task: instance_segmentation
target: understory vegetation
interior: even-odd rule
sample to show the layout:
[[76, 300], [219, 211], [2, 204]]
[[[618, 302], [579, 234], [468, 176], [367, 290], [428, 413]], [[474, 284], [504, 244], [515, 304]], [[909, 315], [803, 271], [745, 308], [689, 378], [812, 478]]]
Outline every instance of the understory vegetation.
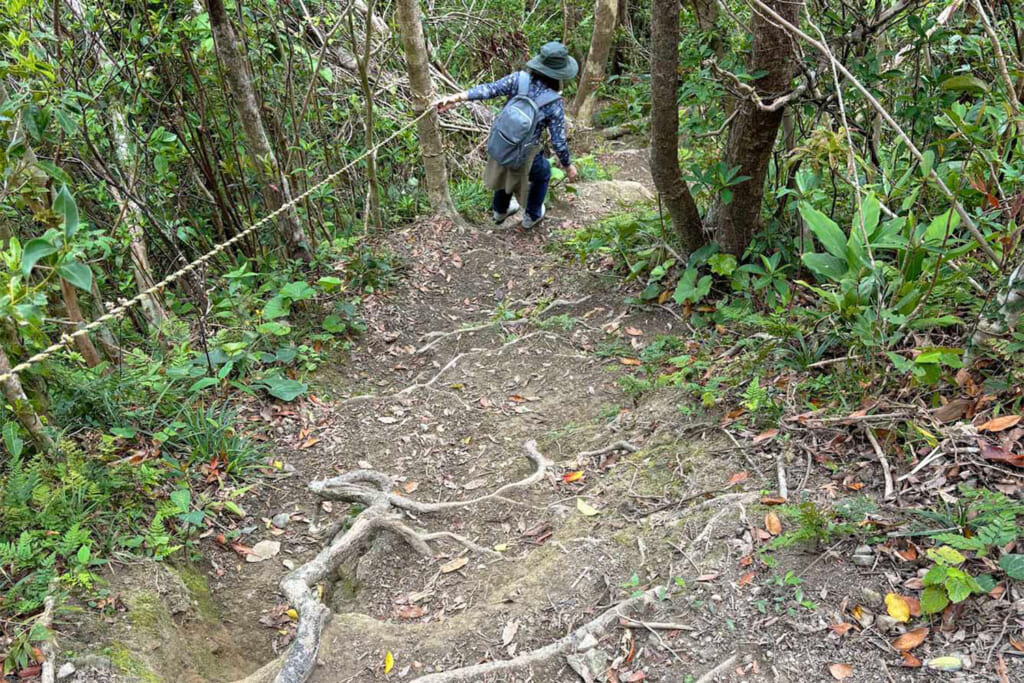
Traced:
[[[472, 223], [488, 220], [490, 195], [479, 179], [489, 118], [485, 107], [426, 117], [397, 2], [308, 3], [255, 0], [150, 3], [8, 0], [0, 10], [0, 326], [0, 645], [3, 674], [32, 671], [50, 634], [38, 621], [47, 596], [103, 599], [103, 568], [123, 557], [188, 558], [225, 518], [245, 517], [245, 495], [253, 482], [281, 467], [260, 428], [260, 411], [313, 400], [308, 377], [324, 364], [337, 362], [365, 333], [360, 304], [403, 281], [405, 265], [378, 238], [426, 215], [450, 215], [429, 188], [437, 186], [422, 124], [443, 132], [447, 203]], [[574, 121], [571, 137], [583, 183], [613, 176], [595, 158], [612, 140], [669, 150], [671, 159], [651, 162], [659, 197], [651, 205], [553, 233], [550, 248], [568, 269], [581, 267], [612, 278], [632, 305], [670, 310], [678, 331], [637, 346], [614, 334], [596, 352], [629, 368], [619, 385], [635, 403], [654, 391], [671, 390], [682, 416], [712, 414], [736, 434], [837, 472], [854, 447], [883, 451], [901, 473], [945, 452], [957, 459], [942, 497], [911, 480], [901, 495], [908, 512], [884, 516], [851, 479], [831, 507], [808, 501], [795, 489], [778, 511], [790, 529], [766, 546], [758, 561], [771, 568], [778, 552], [796, 545], [822, 550], [844, 539], [919, 554], [929, 567], [919, 586], [920, 610], [929, 615], [1024, 578], [1020, 499], [1024, 454], [1024, 262], [1024, 4], [1002, 0], [927, 1], [733, 0], [723, 3], [620, 0], [616, 12], [592, 119]], [[421, 8], [430, 94], [454, 92], [516, 70], [541, 43], [560, 38], [580, 60], [596, 49], [595, 15], [610, 3], [438, 1]], [[571, 199], [574, 189], [555, 168], [552, 194]], [[786, 606], [799, 581], [782, 575], [777, 590]], [[570, 112], [585, 111], [571, 82], [564, 95]], [[755, 134], [768, 140], [760, 157], [753, 151]], [[555, 317], [544, 324], [569, 328], [574, 321]], [[242, 232], [276, 210], [261, 230]], [[354, 163], [325, 186], [322, 179]]]

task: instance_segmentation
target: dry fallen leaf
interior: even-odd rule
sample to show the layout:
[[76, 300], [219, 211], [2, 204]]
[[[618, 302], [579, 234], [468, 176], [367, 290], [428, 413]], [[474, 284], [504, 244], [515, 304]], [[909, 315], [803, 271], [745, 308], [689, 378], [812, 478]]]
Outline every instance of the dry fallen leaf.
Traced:
[[842, 636], [849, 632], [854, 626], [853, 624], [844, 622], [840, 622], [835, 624], [830, 625], [830, 627], [837, 635]]
[[769, 512], [764, 519], [765, 528], [771, 535], [776, 536], [780, 534], [782, 530], [782, 526], [778, 516], [773, 512]]
[[410, 481], [403, 485], [403, 488], [406, 493], [411, 493], [415, 492], [418, 488], [419, 484], [415, 481]]
[[885, 602], [888, 614], [893, 618], [900, 622], [905, 623], [909, 621], [910, 617], [910, 606], [902, 597], [894, 593], [888, 593], [885, 597]]
[[577, 498], [576, 502], [576, 506], [579, 512], [585, 516], [595, 516], [599, 514], [598, 510], [594, 508], [581, 498]]
[[919, 646], [925, 639], [929, 633], [929, 629], [925, 627], [921, 627], [907, 632], [896, 639], [893, 643], [893, 647], [898, 651], [909, 651]]
[[769, 429], [759, 434], [753, 438], [752, 443], [756, 444], [773, 439], [774, 437], [778, 435], [779, 431], [778, 429]]
[[468, 558], [464, 556], [458, 557], [440, 566], [440, 571], [443, 573], [450, 573], [462, 568], [468, 563]]
[[1024, 652], [1024, 640], [1019, 640], [1011, 638], [1009, 640], [1010, 645], [1019, 651]]
[[742, 587], [750, 585], [755, 577], [755, 572], [751, 571], [742, 575], [738, 582], [738, 586]]
[[765, 496], [761, 498], [761, 503], [765, 505], [783, 505], [788, 501], [784, 498], [780, 497]]
[[407, 605], [395, 610], [395, 616], [400, 619], [414, 619], [422, 617], [426, 613], [424, 608], [417, 605]]
[[741, 483], [747, 481], [748, 477], [748, 473], [745, 471], [741, 471], [732, 475], [729, 479], [727, 483], [729, 485], [733, 485]]
[[519, 628], [519, 623], [515, 619], [506, 624], [502, 632], [502, 640], [503, 646], [508, 646], [515, 638]]
[[644, 332], [636, 328], [630, 327], [626, 327], [625, 330], [626, 334], [632, 336], [643, 336]]
[[922, 664], [921, 660], [916, 657], [908, 651], [902, 651], [901, 654], [903, 661], [901, 665], [908, 668], [920, 668]]
[[829, 666], [830, 673], [835, 680], [844, 680], [853, 674], [853, 670], [850, 665], [839, 663], [834, 663]]
[[1022, 415], [1006, 415], [986, 422], [978, 427], [978, 431], [1000, 432], [1013, 427], [1021, 421]]
[[619, 359], [621, 364], [629, 366], [639, 366], [643, 363], [638, 359], [632, 358], [624, 358]]
[[571, 483], [582, 479], [583, 475], [583, 471], [572, 471], [564, 474], [562, 478], [565, 483]]

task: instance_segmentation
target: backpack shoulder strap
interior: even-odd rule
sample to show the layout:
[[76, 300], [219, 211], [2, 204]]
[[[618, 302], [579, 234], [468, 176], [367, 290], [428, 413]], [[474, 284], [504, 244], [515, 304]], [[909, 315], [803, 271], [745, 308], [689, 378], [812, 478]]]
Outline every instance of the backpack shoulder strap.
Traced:
[[535, 99], [535, 103], [538, 108], [539, 109], [562, 98], [561, 94], [554, 90], [549, 89], [542, 93]]
[[527, 97], [530, 83], [530, 75], [525, 71], [518, 72], [518, 95]]

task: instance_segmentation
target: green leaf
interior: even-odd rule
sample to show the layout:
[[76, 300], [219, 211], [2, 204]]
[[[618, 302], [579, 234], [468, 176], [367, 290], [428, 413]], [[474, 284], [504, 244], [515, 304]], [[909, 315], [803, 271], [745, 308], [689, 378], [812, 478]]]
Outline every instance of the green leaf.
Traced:
[[816, 274], [826, 279], [836, 282], [840, 281], [848, 270], [848, 266], [846, 261], [827, 254], [817, 253], [807, 253], [802, 256], [801, 261], [807, 268]]
[[134, 438], [137, 433], [136, 429], [129, 427], [114, 427], [110, 429], [110, 433], [118, 437], [128, 439]]
[[340, 278], [331, 276], [320, 277], [317, 283], [324, 291], [329, 293], [338, 290], [342, 288], [343, 282]]
[[949, 599], [954, 603], [960, 603], [967, 599], [973, 591], [967, 576], [961, 570], [952, 570], [947, 577], [945, 585]]
[[1011, 579], [1024, 581], [1024, 554], [1004, 554], [1000, 559], [1000, 567]]
[[931, 221], [924, 234], [924, 240], [941, 243], [945, 237], [948, 230], [951, 236], [960, 223], [960, 215], [950, 209], [938, 216]]
[[194, 510], [181, 516], [181, 519], [188, 524], [195, 526], [201, 526], [205, 518], [205, 513], [201, 510]]
[[287, 316], [290, 312], [290, 301], [279, 295], [277, 295], [268, 300], [263, 309], [262, 315], [265, 320], [274, 320], [274, 319]]
[[976, 577], [976, 582], [980, 593], [988, 593], [994, 589], [997, 583], [995, 577], [990, 574], [983, 574]]
[[170, 500], [180, 512], [188, 512], [191, 506], [191, 497], [190, 492], [186, 489], [177, 489], [170, 494]]
[[288, 334], [291, 330], [291, 326], [275, 321], [270, 321], [259, 325], [256, 329], [260, 334], [264, 334], [278, 336], [283, 336]]
[[922, 177], [927, 177], [929, 176], [934, 165], [936, 155], [933, 150], [929, 149], [922, 154], [923, 161], [920, 168]]
[[307, 385], [298, 381], [279, 377], [267, 377], [260, 380], [258, 384], [264, 387], [270, 395], [284, 401], [291, 401], [307, 392]]
[[942, 547], [927, 549], [927, 556], [934, 561], [949, 566], [947, 567], [957, 566], [965, 562], [965, 557], [960, 553], [954, 549], [948, 546], [940, 546]]
[[980, 94], [989, 92], [989, 87], [985, 82], [974, 76], [969, 74], [961, 74], [949, 78], [943, 81], [940, 86], [942, 90], [958, 92], [967, 92], [973, 94]]
[[17, 425], [12, 421], [6, 423], [3, 427], [2, 432], [3, 440], [9, 454], [13, 458], [18, 458], [23, 451], [25, 441], [20, 438]]
[[581, 498], [576, 498], [576, 507], [581, 514], [585, 516], [595, 516], [599, 514], [599, 511], [590, 505]]
[[91, 268], [86, 264], [74, 260], [61, 264], [58, 269], [60, 276], [76, 287], [86, 292], [91, 292], [92, 282], [93, 281]]
[[737, 261], [735, 257], [729, 254], [718, 253], [709, 257], [708, 262], [712, 272], [718, 275], [726, 277], [731, 276], [736, 269], [737, 265]]
[[79, 563], [83, 565], [88, 564], [91, 557], [91, 552], [90, 547], [86, 545], [82, 545], [77, 552], [76, 558]]
[[922, 593], [920, 601], [922, 611], [927, 614], [933, 614], [941, 612], [950, 603], [943, 586], [928, 586]]
[[220, 381], [216, 378], [212, 377], [204, 377], [195, 382], [189, 389], [189, 393], [195, 393], [211, 386], [217, 385]]
[[922, 580], [923, 586], [941, 586], [945, 582], [947, 574], [947, 567], [940, 564], [931, 567]]
[[799, 210], [803, 219], [828, 252], [833, 256], [845, 260], [847, 241], [847, 237], [834, 221], [824, 214], [810, 206], [807, 202], [800, 202]]
[[303, 281], [296, 281], [288, 284], [283, 287], [278, 295], [293, 302], [309, 299], [315, 296], [316, 292], [309, 284]]
[[55, 253], [58, 249], [49, 241], [42, 238], [37, 238], [28, 242], [24, 247], [22, 255], [22, 271], [24, 275], [28, 276], [31, 272], [33, 268], [39, 260]]
[[64, 231], [66, 238], [70, 239], [76, 231], [79, 225], [79, 216], [77, 207], [74, 199], [68, 189], [66, 185], [62, 186], [55, 199], [52, 207], [55, 213], [62, 217]]
[[168, 161], [166, 157], [162, 155], [157, 155], [154, 159], [154, 168], [162, 175], [166, 174], [169, 169], [169, 165]]
[[[865, 234], [870, 237], [874, 232], [878, 225], [880, 214], [880, 203], [874, 193], [869, 193], [862, 203], [862, 210]], [[853, 230], [860, 236], [859, 231], [860, 229], [859, 220], [855, 215], [853, 223]]]

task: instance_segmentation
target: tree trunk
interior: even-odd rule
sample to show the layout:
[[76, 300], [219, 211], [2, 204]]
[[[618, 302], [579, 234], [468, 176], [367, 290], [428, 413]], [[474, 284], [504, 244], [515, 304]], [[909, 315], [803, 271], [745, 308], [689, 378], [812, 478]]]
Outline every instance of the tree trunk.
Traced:
[[[773, 148], [785, 113], [784, 108], [766, 112], [748, 98], [737, 103], [737, 112], [729, 131], [723, 157], [727, 168], [739, 167], [737, 175], [750, 178], [732, 187], [733, 199], [728, 204], [718, 200], [712, 212], [717, 229], [719, 243], [726, 252], [740, 257], [760, 227], [765, 182]], [[747, 72], [765, 74], [753, 84], [762, 100], [767, 102], [787, 92], [796, 70], [795, 54], [792, 40], [784, 29], [775, 25], [759, 13], [754, 12], [751, 25], [753, 43]], [[766, 4], [791, 23], [797, 23], [803, 2], [794, 0], [766, 0]]]
[[[113, 335], [108, 327], [104, 326], [97, 330], [97, 337], [106, 359], [112, 364], [119, 364], [121, 357], [121, 350]], [[92, 314], [94, 318], [99, 318], [107, 312], [104, 305], [101, 292], [97, 283], [97, 279], [94, 277], [92, 282], [91, 293], [91, 304]]]
[[596, 92], [605, 77], [605, 69], [618, 21], [618, 12], [619, 0], [596, 0], [594, 12], [594, 26], [591, 43], [577, 93], [571, 108], [575, 117], [585, 125], [589, 125], [593, 117]]
[[678, 0], [652, 0], [651, 21], [651, 172], [656, 187], [670, 215], [678, 240], [686, 249], [693, 251], [706, 244], [707, 240], [696, 205], [687, 185], [682, 179], [678, 156], [678, 46], [680, 37]]
[[437, 214], [453, 218], [457, 217], [448, 186], [448, 178], [441, 137], [438, 113], [432, 105], [435, 94], [429, 67], [429, 59], [422, 27], [421, 14], [417, 0], [397, 0], [396, 5], [397, 18], [402, 36], [413, 101], [413, 108], [417, 115], [429, 109], [429, 114], [421, 118], [417, 125], [425, 172], [426, 187], [432, 210]]
[[[154, 284], [148, 257], [148, 250], [144, 238], [142, 210], [129, 196], [124, 196], [109, 182], [108, 189], [121, 207], [128, 228], [133, 274], [138, 290], [143, 291]], [[129, 169], [136, 167], [131, 157], [122, 103], [114, 103], [110, 110], [110, 117], [114, 151], [118, 164], [125, 175], [125, 186], [131, 191], [135, 184], [134, 175]], [[94, 57], [104, 70], [112, 72], [116, 70], [108, 55], [110, 54], [98, 37], [89, 31], [84, 10], [79, 0], [67, 0], [71, 11], [82, 26], [94, 53]], [[140, 303], [147, 322], [151, 327], [158, 328], [168, 317], [159, 297], [147, 296]]]
[[[55, 444], [47, 432], [38, 414], [27, 397], [19, 379], [16, 374], [7, 379], [0, 380], [0, 392], [13, 410], [16, 420], [26, 431], [38, 449], [42, 451], [50, 452], [54, 450]], [[10, 372], [12, 367], [1, 342], [0, 345], [0, 376]]]
[[[268, 137], [242, 47], [228, 16], [223, 0], [207, 0], [208, 14], [216, 51], [222, 64], [229, 91], [237, 114], [241, 122], [248, 149], [259, 176], [268, 208], [272, 211], [276, 211], [292, 200], [292, 192], [288, 176], [281, 167]], [[279, 215], [279, 227], [283, 241], [291, 257], [311, 259], [309, 244], [295, 207], [291, 206]]]
[[374, 0], [371, 0], [364, 13], [365, 21], [362, 47], [359, 44], [353, 16], [354, 10], [349, 10], [347, 18], [353, 53], [356, 57], [357, 72], [364, 103], [363, 121], [364, 129], [364, 145], [367, 150], [371, 150], [366, 159], [367, 177], [367, 191], [364, 206], [364, 232], [368, 232], [370, 227], [377, 229], [382, 228], [377, 171], [377, 160], [376, 153], [373, 149], [374, 141], [375, 111], [369, 73], [374, 31]]
[[[60, 278], [60, 284], [66, 311], [73, 330], [80, 329], [85, 323], [78, 301], [77, 294], [73, 286], [65, 278]], [[75, 345], [89, 368], [97, 367], [101, 362], [100, 355], [87, 334], [75, 337]]]

